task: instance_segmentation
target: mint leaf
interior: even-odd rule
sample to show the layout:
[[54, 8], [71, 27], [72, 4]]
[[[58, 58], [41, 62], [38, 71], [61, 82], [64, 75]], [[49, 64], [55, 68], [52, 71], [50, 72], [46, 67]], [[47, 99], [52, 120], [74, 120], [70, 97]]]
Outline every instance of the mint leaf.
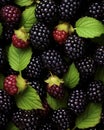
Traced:
[[57, 110], [57, 109], [67, 107], [67, 102], [68, 94], [67, 91], [63, 99], [59, 100], [55, 98], [54, 98], [47, 93], [47, 98], [46, 98], [49, 105], [52, 109]]
[[104, 84], [104, 66], [100, 67], [98, 67], [95, 74], [95, 79], [97, 80], [101, 80]]
[[27, 8], [23, 11], [21, 19], [20, 26], [24, 26], [27, 31], [28, 33], [30, 29], [31, 29], [32, 25], [36, 23], [37, 19], [36, 21], [35, 14], [35, 10], [36, 6], [31, 6]]
[[0, 36], [1, 36], [3, 28], [1, 22], [0, 25]]
[[16, 103], [18, 107], [19, 108], [27, 110], [38, 109], [43, 109], [42, 103], [40, 98], [36, 90], [30, 86], [29, 86], [25, 89], [27, 90], [23, 90], [25, 91], [19, 94], [15, 97], [16, 99]]
[[76, 86], [79, 82], [80, 78], [79, 77], [79, 73], [77, 69], [78, 68], [76, 68], [74, 63], [72, 63], [69, 68], [66, 74], [64, 75], [63, 80], [64, 78], [64, 83], [66, 87], [72, 88], [76, 87]]
[[12, 69], [16, 71], [20, 71], [26, 68], [26, 67], [29, 63], [32, 55], [32, 50], [29, 46], [29, 48], [21, 49], [15, 48], [12, 44], [9, 48], [8, 55], [8, 60], [10, 65]]
[[0, 89], [3, 89], [3, 85], [4, 79], [5, 78], [4, 75], [0, 74]]
[[90, 103], [87, 107], [84, 113], [83, 113], [77, 117], [76, 122], [76, 127], [80, 129], [83, 129], [96, 126], [100, 121], [102, 109], [102, 105], [100, 104]]
[[104, 34], [104, 26], [101, 22], [94, 18], [90, 17], [86, 17], [88, 16], [80, 18], [78, 21], [77, 20], [75, 25], [76, 29], [75, 27], [77, 33], [80, 37], [89, 38], [99, 37], [101, 34]]
[[20, 6], [27, 6], [31, 5], [34, 1], [32, 0], [15, 0], [15, 3]]
[[7, 126], [6, 130], [19, 130], [19, 128], [17, 128], [11, 121]]

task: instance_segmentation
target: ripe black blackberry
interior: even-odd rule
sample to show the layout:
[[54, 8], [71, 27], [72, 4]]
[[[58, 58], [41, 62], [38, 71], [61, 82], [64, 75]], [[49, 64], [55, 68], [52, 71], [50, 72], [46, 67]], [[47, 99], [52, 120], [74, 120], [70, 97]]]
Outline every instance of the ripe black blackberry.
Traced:
[[70, 34], [65, 42], [64, 46], [65, 50], [66, 55], [67, 53], [68, 58], [70, 58], [72, 60], [76, 60], [83, 57], [84, 56], [85, 46], [85, 39], [84, 39], [80, 37], [75, 34], [71, 35]]
[[61, 130], [65, 130], [69, 128], [70, 128], [70, 127], [72, 120], [72, 116], [71, 112], [70, 114], [68, 110], [63, 108], [64, 109], [58, 109], [53, 111], [52, 116], [52, 121], [57, 124], [58, 128]]
[[29, 80], [30, 85], [37, 91], [41, 99], [45, 98], [46, 96], [46, 89], [44, 85], [45, 84], [40, 81], [35, 79], [34, 79], [30, 81]]
[[74, 89], [70, 95], [69, 94], [68, 104], [68, 108], [76, 114], [80, 114], [80, 113], [84, 112], [85, 109], [87, 104], [87, 96], [86, 92], [80, 89], [75, 89], [75, 91]]
[[85, 57], [81, 59], [79, 59], [79, 60], [75, 62], [75, 64], [80, 74], [80, 79], [84, 81], [85, 79], [87, 82], [87, 79], [91, 79], [93, 76], [94, 75], [96, 66], [95, 65], [94, 59], [93, 59], [90, 57]]
[[50, 49], [45, 51], [42, 53], [42, 61], [45, 68], [49, 70], [47, 71], [51, 71], [52, 73], [53, 74], [54, 74], [60, 77], [61, 76], [66, 72], [68, 67], [66, 63], [60, 53], [54, 49]]
[[22, 110], [20, 109], [15, 112], [13, 114], [12, 120], [15, 125], [21, 130], [36, 130], [39, 118], [38, 117], [35, 112], [36, 111], [30, 110], [32, 111], [26, 110]]
[[7, 113], [5, 114], [11, 113], [14, 107], [14, 101], [13, 97], [6, 93], [6, 91], [0, 89], [0, 112], [2, 112]]
[[77, 15], [79, 11], [80, 7], [80, 0], [62, 0], [59, 6], [59, 14], [60, 20], [66, 21], [70, 21], [68, 22], [73, 21], [74, 18], [74, 21], [76, 17], [77, 19]]
[[50, 30], [42, 23], [38, 22], [38, 23], [33, 25], [30, 31], [30, 41], [34, 49], [43, 50], [49, 47], [50, 45]]
[[42, 22], [48, 25], [54, 23], [56, 20], [58, 16], [57, 13], [57, 7], [55, 2], [53, 1], [55, 0], [41, 0], [43, 1], [39, 1], [41, 2], [37, 4], [35, 12], [35, 15], [38, 21]]
[[104, 46], [99, 46], [101, 47], [98, 47], [95, 53], [95, 61], [98, 65], [102, 65], [103, 67], [104, 63]]
[[35, 56], [33, 55], [28, 65], [27, 66], [23, 71], [23, 76], [28, 79], [33, 78], [40, 78], [42, 71], [43, 65], [42, 67], [42, 62], [40, 56]]
[[6, 114], [2, 112], [0, 112], [0, 129], [5, 129], [6, 126], [8, 122], [8, 118]]
[[96, 81], [91, 81], [93, 82], [89, 83], [87, 91], [87, 95], [89, 100], [95, 102], [95, 103], [98, 102], [102, 102], [104, 99], [104, 86], [102, 82], [100, 81], [94, 80]]

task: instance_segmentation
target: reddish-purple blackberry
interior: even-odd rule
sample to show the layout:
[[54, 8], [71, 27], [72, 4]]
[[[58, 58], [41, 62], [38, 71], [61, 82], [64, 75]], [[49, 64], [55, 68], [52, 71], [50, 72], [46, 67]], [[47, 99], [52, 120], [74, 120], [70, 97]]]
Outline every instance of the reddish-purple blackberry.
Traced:
[[37, 4], [35, 12], [35, 15], [38, 21], [45, 23], [48, 25], [51, 23], [55, 23], [53, 22], [56, 21], [57, 16], [58, 18], [57, 11], [57, 7], [54, 1], [52, 0], [41, 0], [43, 1], [39, 1], [41, 2]]
[[99, 20], [103, 19], [102, 18], [103, 15], [104, 17], [104, 11], [103, 2], [99, 1], [95, 1], [91, 2], [88, 8], [87, 15], [91, 17], [93, 17]]
[[68, 67], [66, 63], [59, 52], [54, 49], [50, 49], [45, 51], [42, 53], [42, 60], [44, 67], [50, 71], [54, 74], [58, 76], [62, 76], [67, 70]]
[[21, 11], [17, 6], [11, 5], [6, 5], [2, 7], [0, 11], [0, 14], [2, 22], [4, 22], [6, 25], [6, 23], [10, 23], [14, 25], [16, 25], [19, 21], [21, 17]]
[[94, 59], [93, 59], [90, 57], [84, 57], [86, 58], [79, 59], [79, 60], [75, 62], [77, 68], [80, 74], [80, 78], [83, 80], [89, 79], [92, 78], [92, 77], [95, 72], [95, 64]]
[[6, 91], [0, 89], [0, 112], [3, 112], [7, 114], [11, 112], [13, 110], [14, 106], [14, 100], [12, 96], [11, 96], [7, 93], [6, 92]]
[[69, 94], [68, 104], [68, 108], [74, 112], [75, 114], [79, 114], [83, 112], [84, 112], [85, 109], [87, 104], [87, 96], [86, 92], [80, 89], [75, 89], [75, 91], [74, 89], [70, 95]]
[[73, 35], [69, 35], [66, 41], [65, 42], [64, 46], [65, 50], [65, 52], [70, 59], [72, 60], [76, 60], [83, 57], [81, 56], [84, 56], [85, 44], [85, 39], [84, 39], [80, 37], [75, 34]]
[[37, 91], [41, 99], [45, 98], [46, 96], [46, 89], [44, 85], [45, 84], [40, 81], [35, 79], [31, 79], [33, 80], [29, 81], [30, 85]]
[[39, 118], [36, 114], [36, 112], [32, 110], [31, 111], [29, 110], [22, 110], [20, 109], [15, 112], [13, 114], [12, 120], [15, 125], [21, 130], [36, 130]]
[[42, 23], [38, 22], [38, 23], [33, 25], [30, 31], [30, 41], [34, 49], [43, 50], [47, 48], [49, 45], [50, 47], [50, 30]]
[[95, 53], [95, 62], [99, 65], [104, 65], [104, 46], [99, 46], [101, 47], [98, 47]]
[[98, 102], [102, 102], [104, 99], [104, 86], [102, 82], [100, 81], [94, 80], [96, 81], [91, 81], [93, 82], [89, 83], [87, 91], [87, 95], [89, 100], [95, 102], [95, 103]]
[[71, 19], [75, 19], [77, 16], [78, 10], [79, 12], [80, 4], [80, 0], [62, 0], [60, 4], [59, 5], [59, 14], [60, 20], [66, 21], [70, 21], [69, 22], [73, 20]]
[[69, 110], [62, 108], [64, 109], [58, 109], [53, 111], [52, 116], [52, 120], [55, 124], [56, 122], [56, 124], [60, 130], [65, 130], [69, 128], [70, 128], [70, 127], [72, 120], [72, 115], [69, 111]]
[[6, 126], [8, 122], [8, 118], [7, 115], [2, 112], [0, 112], [0, 129], [4, 129]]
[[29, 63], [25, 69], [23, 71], [23, 76], [28, 79], [31, 78], [39, 78], [41, 75], [42, 70], [43, 66], [42, 68], [42, 62], [40, 56], [35, 56], [33, 55]]

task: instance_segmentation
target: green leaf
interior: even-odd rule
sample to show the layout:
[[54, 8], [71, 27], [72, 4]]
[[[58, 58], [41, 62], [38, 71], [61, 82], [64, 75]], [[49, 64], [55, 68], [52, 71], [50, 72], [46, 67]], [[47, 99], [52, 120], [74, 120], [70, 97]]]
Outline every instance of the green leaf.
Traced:
[[104, 84], [104, 66], [100, 67], [98, 67], [95, 74], [95, 79], [97, 80], [101, 80]]
[[18, 107], [19, 108], [27, 110], [38, 109], [43, 109], [42, 103], [40, 98], [36, 90], [30, 86], [29, 86], [25, 89], [27, 90], [23, 90], [25, 91], [17, 95], [16, 95], [15, 99], [16, 97], [16, 103]]
[[32, 50], [29, 46], [29, 48], [21, 49], [15, 48], [12, 44], [9, 48], [8, 55], [8, 60], [10, 65], [12, 69], [16, 71], [20, 71], [26, 68], [26, 67], [29, 63], [32, 55]]
[[18, 128], [11, 122], [9, 123], [8, 124], [6, 130], [19, 130], [19, 128]]
[[15, 3], [20, 6], [27, 6], [31, 5], [34, 1], [32, 0], [15, 0]]
[[80, 79], [79, 76], [80, 78], [79, 73], [77, 69], [78, 68], [76, 68], [74, 63], [72, 63], [67, 72], [64, 76], [64, 78], [63, 76], [65, 86], [70, 87], [68, 88], [72, 88], [76, 87], [76, 86], [79, 82]]
[[77, 33], [80, 37], [89, 38], [99, 37], [101, 34], [104, 34], [104, 26], [101, 22], [94, 18], [85, 16], [85, 17], [80, 18], [78, 21], [77, 20], [75, 26], [77, 27], [75, 28]]
[[21, 19], [20, 26], [24, 26], [27, 31], [28, 33], [30, 29], [31, 29], [32, 25], [36, 23], [37, 20], [35, 16], [35, 10], [36, 6], [31, 6], [27, 8], [23, 11]]
[[1, 22], [0, 25], [0, 36], [1, 36], [3, 28]]
[[83, 129], [96, 126], [100, 121], [102, 109], [102, 105], [100, 104], [91, 103], [89, 104], [88, 105], [85, 111], [85, 112], [78, 116], [76, 120], [76, 127], [80, 129]]
[[3, 89], [3, 85], [4, 79], [5, 78], [4, 75], [0, 74], [0, 89]]
[[57, 109], [67, 107], [67, 102], [68, 94], [67, 91], [63, 99], [59, 100], [55, 98], [54, 98], [47, 93], [47, 98], [46, 98], [49, 105], [52, 109], [57, 110]]

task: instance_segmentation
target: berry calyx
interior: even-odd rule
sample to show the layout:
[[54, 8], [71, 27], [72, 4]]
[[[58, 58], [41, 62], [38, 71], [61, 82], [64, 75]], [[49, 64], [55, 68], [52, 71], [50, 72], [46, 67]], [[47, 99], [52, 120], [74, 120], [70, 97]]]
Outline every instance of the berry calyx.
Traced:
[[19, 29], [14, 31], [14, 33], [12, 37], [12, 41], [13, 45], [17, 48], [26, 48], [28, 46], [29, 42], [29, 34], [27, 33], [25, 28], [23, 27], [22, 27]]
[[47, 84], [47, 91], [50, 95], [54, 97], [54, 98], [61, 99], [64, 95], [63, 83], [64, 83], [63, 79], [61, 79], [55, 75], [50, 74], [52, 75], [46, 80], [45, 81]]
[[54, 40], [56, 41], [60, 44], [64, 43], [68, 36], [69, 35], [73, 32], [74, 32], [74, 30], [72, 26], [66, 22], [62, 23], [61, 23], [54, 28], [53, 33]]

